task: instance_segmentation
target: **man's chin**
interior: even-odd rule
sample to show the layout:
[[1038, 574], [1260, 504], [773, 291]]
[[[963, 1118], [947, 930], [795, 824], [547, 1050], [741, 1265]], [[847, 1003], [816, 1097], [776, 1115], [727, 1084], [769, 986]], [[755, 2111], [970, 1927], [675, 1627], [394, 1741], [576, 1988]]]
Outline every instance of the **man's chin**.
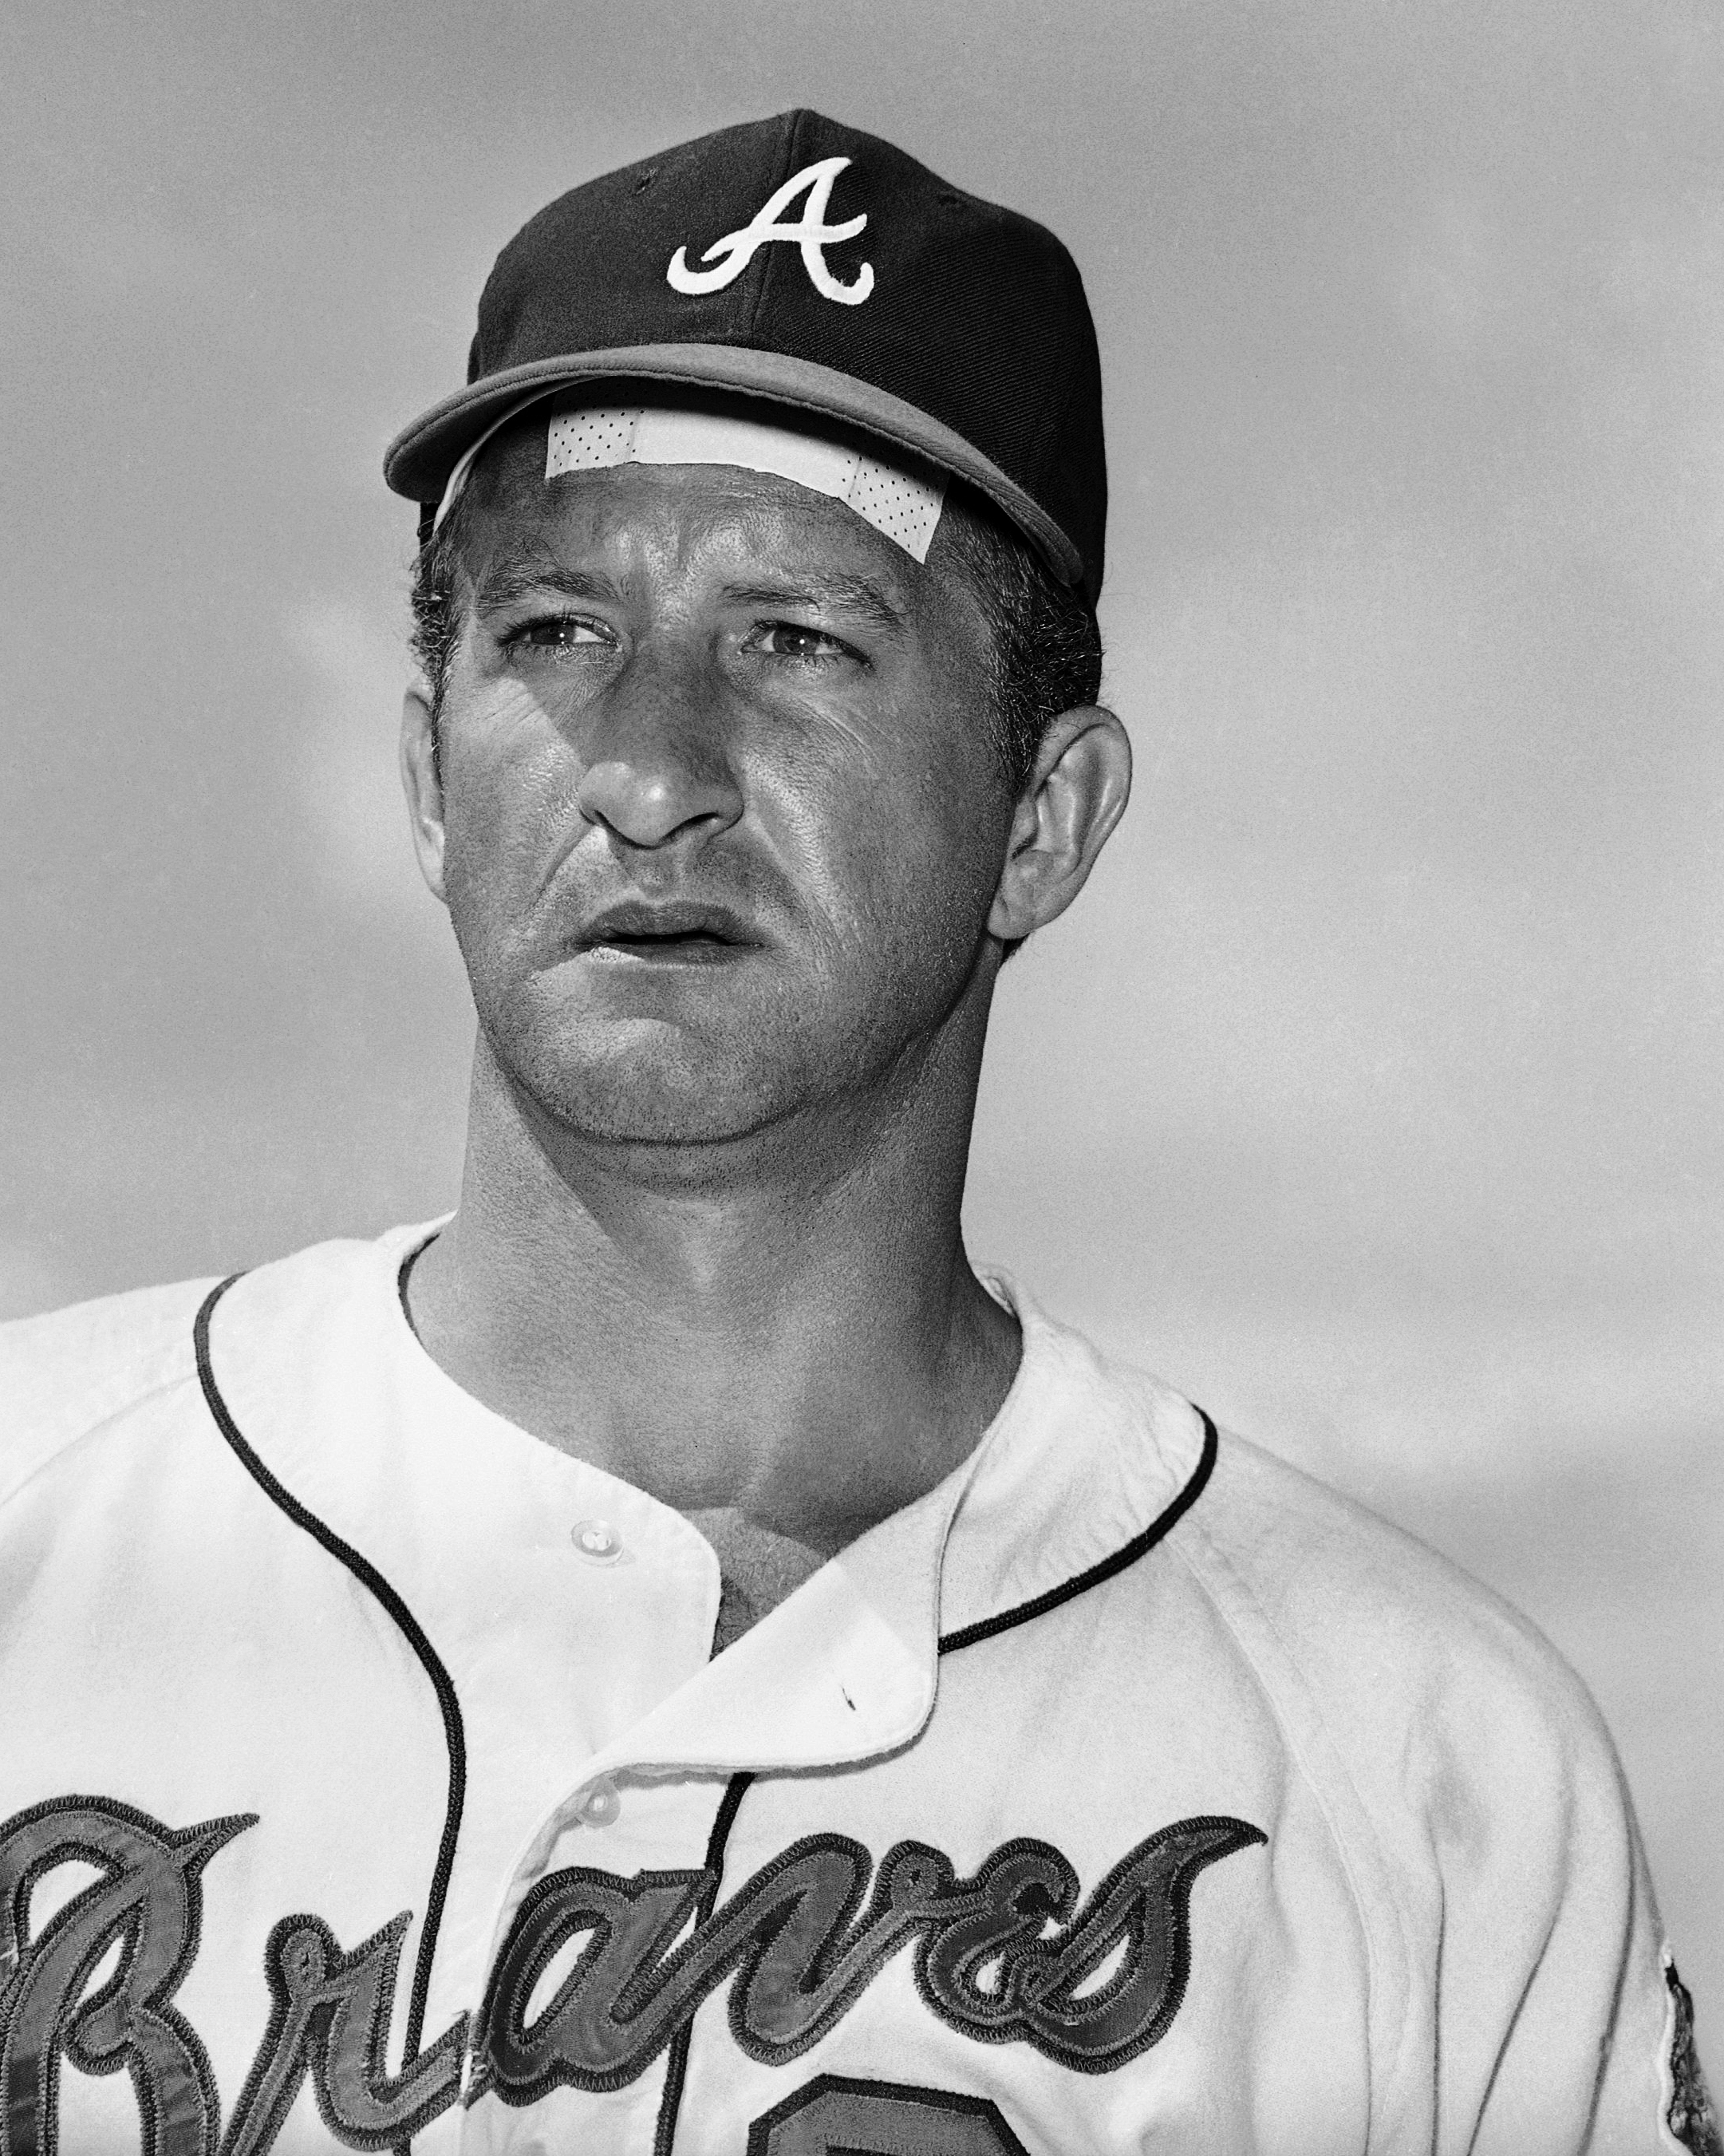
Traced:
[[598, 1020], [587, 1019], [572, 1040], [539, 1041], [500, 1055], [495, 1040], [492, 1053], [512, 1083], [546, 1122], [578, 1142], [621, 1147], [706, 1147], [749, 1137], [793, 1110], [800, 1088], [782, 1059], [772, 1058], [758, 1039], [745, 1051], [735, 1044], [702, 1037], [659, 1019]]

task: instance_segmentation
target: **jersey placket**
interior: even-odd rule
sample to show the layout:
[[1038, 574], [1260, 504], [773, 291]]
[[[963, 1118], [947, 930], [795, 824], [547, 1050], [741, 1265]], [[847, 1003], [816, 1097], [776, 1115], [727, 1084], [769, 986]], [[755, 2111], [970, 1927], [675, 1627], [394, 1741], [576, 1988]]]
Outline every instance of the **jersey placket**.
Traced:
[[[587, 1763], [580, 1784], [546, 1821], [515, 1870], [493, 1934], [489, 2016], [475, 2034], [492, 2056], [475, 2071], [490, 2086], [467, 2112], [460, 2146], [472, 2156], [571, 2145], [597, 2156], [644, 2156], [669, 2148], [690, 2044], [731, 2042], [722, 1999], [730, 1973], [687, 1952], [696, 1928], [734, 1887], [723, 1866], [723, 1840], [754, 1775], [842, 1768], [905, 1745], [924, 1724], [934, 1702], [940, 1551], [970, 1471], [968, 1467], [824, 1567], [777, 1609]], [[683, 1964], [660, 1980], [680, 1947]]]

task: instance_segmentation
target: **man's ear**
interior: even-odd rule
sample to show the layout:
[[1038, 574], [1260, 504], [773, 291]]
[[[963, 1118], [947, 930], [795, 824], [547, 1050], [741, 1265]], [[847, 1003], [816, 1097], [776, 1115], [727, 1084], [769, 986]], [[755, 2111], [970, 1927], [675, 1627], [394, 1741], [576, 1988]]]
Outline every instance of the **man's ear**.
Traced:
[[1125, 728], [1114, 713], [1101, 706], [1085, 706], [1067, 711], [1049, 726], [1033, 773], [1014, 811], [1007, 855], [988, 922], [989, 932], [1003, 942], [1016, 943], [1055, 918], [1075, 899], [1128, 803], [1131, 778], [1131, 750]]
[[444, 880], [444, 833], [443, 790], [439, 773], [435, 723], [428, 688], [422, 680], [409, 686], [404, 699], [399, 741], [400, 770], [409, 811], [415, 852], [425, 881], [438, 900], [447, 902]]

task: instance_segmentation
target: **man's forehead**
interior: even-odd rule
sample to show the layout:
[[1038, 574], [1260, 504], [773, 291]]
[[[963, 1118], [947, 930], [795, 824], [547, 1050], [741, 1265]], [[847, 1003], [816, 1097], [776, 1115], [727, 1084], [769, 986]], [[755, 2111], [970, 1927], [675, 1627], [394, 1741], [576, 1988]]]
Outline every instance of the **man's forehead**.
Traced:
[[588, 473], [509, 487], [499, 501], [475, 502], [460, 531], [461, 572], [476, 614], [482, 618], [546, 593], [593, 602], [627, 601], [631, 594], [678, 603], [811, 606], [899, 634], [921, 620], [937, 585], [942, 593], [950, 578], [916, 565], [839, 506], [764, 475], [706, 468]]

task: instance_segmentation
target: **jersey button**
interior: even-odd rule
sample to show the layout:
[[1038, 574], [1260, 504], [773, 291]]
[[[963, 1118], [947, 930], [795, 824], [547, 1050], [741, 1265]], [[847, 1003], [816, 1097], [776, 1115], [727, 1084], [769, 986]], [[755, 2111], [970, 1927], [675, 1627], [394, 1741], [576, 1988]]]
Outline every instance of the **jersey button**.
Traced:
[[581, 1792], [577, 1799], [576, 1808], [582, 1822], [587, 1826], [602, 1827], [613, 1823], [620, 1811], [620, 1796], [615, 1783], [606, 1776], [595, 1781]]
[[624, 1552], [622, 1539], [614, 1527], [607, 1521], [593, 1518], [577, 1522], [571, 1531], [572, 1540], [577, 1553], [590, 1562], [603, 1565], [618, 1561]]

